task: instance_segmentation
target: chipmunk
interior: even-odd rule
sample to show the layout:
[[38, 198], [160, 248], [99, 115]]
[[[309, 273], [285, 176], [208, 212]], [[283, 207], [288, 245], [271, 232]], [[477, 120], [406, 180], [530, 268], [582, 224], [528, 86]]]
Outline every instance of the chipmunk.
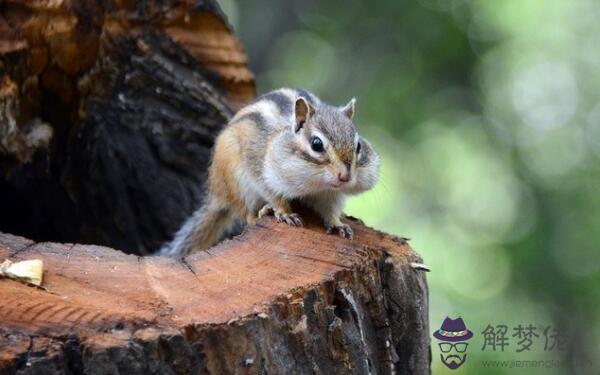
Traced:
[[277, 220], [293, 226], [302, 226], [302, 218], [296, 213], [292, 212], [290, 202], [296, 200], [315, 210], [323, 219], [327, 233], [338, 232], [342, 237], [352, 239], [353, 230], [340, 220], [345, 197], [371, 189], [377, 181], [380, 160], [368, 141], [358, 135], [353, 121], [356, 99], [351, 99], [344, 107], [337, 107], [326, 104], [313, 94], [305, 90], [283, 88], [264, 94], [237, 112], [217, 138], [214, 146], [205, 202], [184, 224], [171, 241], [162, 247], [159, 254], [169, 256], [182, 257], [193, 251], [209, 248], [221, 239], [238, 223], [253, 224], [264, 215], [274, 215]]

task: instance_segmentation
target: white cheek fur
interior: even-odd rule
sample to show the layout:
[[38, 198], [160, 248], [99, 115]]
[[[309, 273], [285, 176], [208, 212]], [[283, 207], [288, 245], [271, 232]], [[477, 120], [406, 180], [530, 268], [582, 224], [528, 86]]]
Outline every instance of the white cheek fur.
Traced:
[[290, 156], [284, 159], [274, 160], [267, 160], [263, 174], [267, 187], [283, 197], [290, 198], [298, 198], [317, 193], [326, 190], [329, 186], [331, 179], [331, 174], [324, 168], [312, 165], [297, 157]]
[[345, 194], [350, 194], [352, 195], [361, 193], [365, 191], [369, 190], [374, 187], [378, 180], [379, 170], [379, 157], [376, 155], [372, 155], [373, 158], [368, 166], [356, 169], [356, 173], [355, 182], [351, 185], [347, 186], [344, 190]]

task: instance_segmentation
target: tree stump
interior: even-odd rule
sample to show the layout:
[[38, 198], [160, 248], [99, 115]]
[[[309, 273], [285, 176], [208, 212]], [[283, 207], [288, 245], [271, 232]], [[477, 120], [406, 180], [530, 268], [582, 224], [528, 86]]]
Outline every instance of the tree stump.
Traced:
[[268, 373], [328, 374], [343, 373], [376, 374], [406, 373], [417, 374], [428, 373], [430, 362], [427, 293], [424, 272], [410, 266], [420, 260], [403, 239], [380, 233], [357, 223], [350, 223], [357, 238], [351, 241], [325, 234], [318, 220], [309, 219], [306, 228], [295, 228], [264, 218], [257, 226], [249, 228], [241, 235], [203, 252], [194, 254], [181, 261], [156, 256], [138, 257], [100, 246], [35, 242], [8, 234], [0, 234], [0, 257], [18, 260], [41, 258], [45, 262], [44, 290], [10, 280], [0, 280], [0, 372], [5, 373], [199, 374]]
[[254, 81], [244, 52], [215, 1], [207, 0], [185, 1], [6, 0], [0, 3], [0, 232], [0, 260], [43, 259], [46, 268], [43, 289], [0, 278], [0, 373], [34, 374], [261, 373], [428, 373], [430, 363], [427, 290], [424, 273], [410, 264], [421, 260], [403, 239], [380, 233], [353, 221], [354, 242], [325, 234], [319, 221], [306, 212], [305, 228], [293, 228], [265, 219], [233, 239], [180, 261], [148, 255], [169, 239], [198, 204], [214, 138], [237, 108], [255, 97]]

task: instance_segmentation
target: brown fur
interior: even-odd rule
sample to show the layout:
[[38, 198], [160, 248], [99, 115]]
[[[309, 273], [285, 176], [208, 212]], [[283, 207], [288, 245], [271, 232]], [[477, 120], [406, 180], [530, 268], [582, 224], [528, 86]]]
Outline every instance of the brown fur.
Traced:
[[[354, 99], [343, 109], [321, 103], [317, 97], [303, 90], [282, 89], [266, 94], [239, 111], [216, 139], [207, 184], [207, 201], [192, 216], [176, 234], [174, 240], [161, 250], [162, 255], [183, 256], [193, 250], [205, 249], [215, 244], [235, 222], [254, 223], [258, 215], [271, 211], [279, 221], [294, 225], [303, 225], [299, 216], [291, 211], [289, 199], [305, 199], [323, 218], [327, 231], [338, 230], [343, 237], [352, 238], [351, 228], [339, 221], [345, 194], [354, 194], [372, 187], [377, 178], [378, 156], [366, 145], [367, 154], [356, 159], [356, 130], [351, 120], [354, 107]], [[310, 148], [310, 138], [313, 132], [320, 132], [327, 142], [325, 152], [318, 154]], [[331, 190], [336, 181], [343, 181], [341, 175], [349, 176], [355, 172], [355, 180], [343, 190]], [[360, 166], [362, 173], [355, 171]], [[296, 107], [293, 114], [293, 102]]]

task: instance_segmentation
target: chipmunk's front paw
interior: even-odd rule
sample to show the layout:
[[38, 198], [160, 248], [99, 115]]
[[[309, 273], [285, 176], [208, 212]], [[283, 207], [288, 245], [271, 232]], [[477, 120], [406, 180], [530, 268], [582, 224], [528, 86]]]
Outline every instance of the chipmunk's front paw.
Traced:
[[299, 227], [303, 225], [301, 217], [296, 213], [292, 213], [276, 210], [270, 205], [266, 205], [258, 212], [258, 217], [261, 218], [267, 215], [274, 215], [274, 216], [278, 222], [284, 222], [291, 226], [295, 226]]
[[275, 211], [275, 217], [278, 222], [284, 222], [288, 224], [288, 225], [300, 227], [304, 224], [303, 223], [299, 215], [295, 213], [287, 213], [283, 212]]
[[331, 234], [335, 232], [337, 232], [341, 237], [349, 239], [353, 239], [353, 231], [349, 225], [343, 223], [338, 225], [328, 224], [325, 226], [327, 234]]
[[267, 216], [274, 215], [274, 211], [273, 207], [268, 204], [266, 204], [259, 210], [258, 215], [258, 217], [259, 219], [265, 216]]

